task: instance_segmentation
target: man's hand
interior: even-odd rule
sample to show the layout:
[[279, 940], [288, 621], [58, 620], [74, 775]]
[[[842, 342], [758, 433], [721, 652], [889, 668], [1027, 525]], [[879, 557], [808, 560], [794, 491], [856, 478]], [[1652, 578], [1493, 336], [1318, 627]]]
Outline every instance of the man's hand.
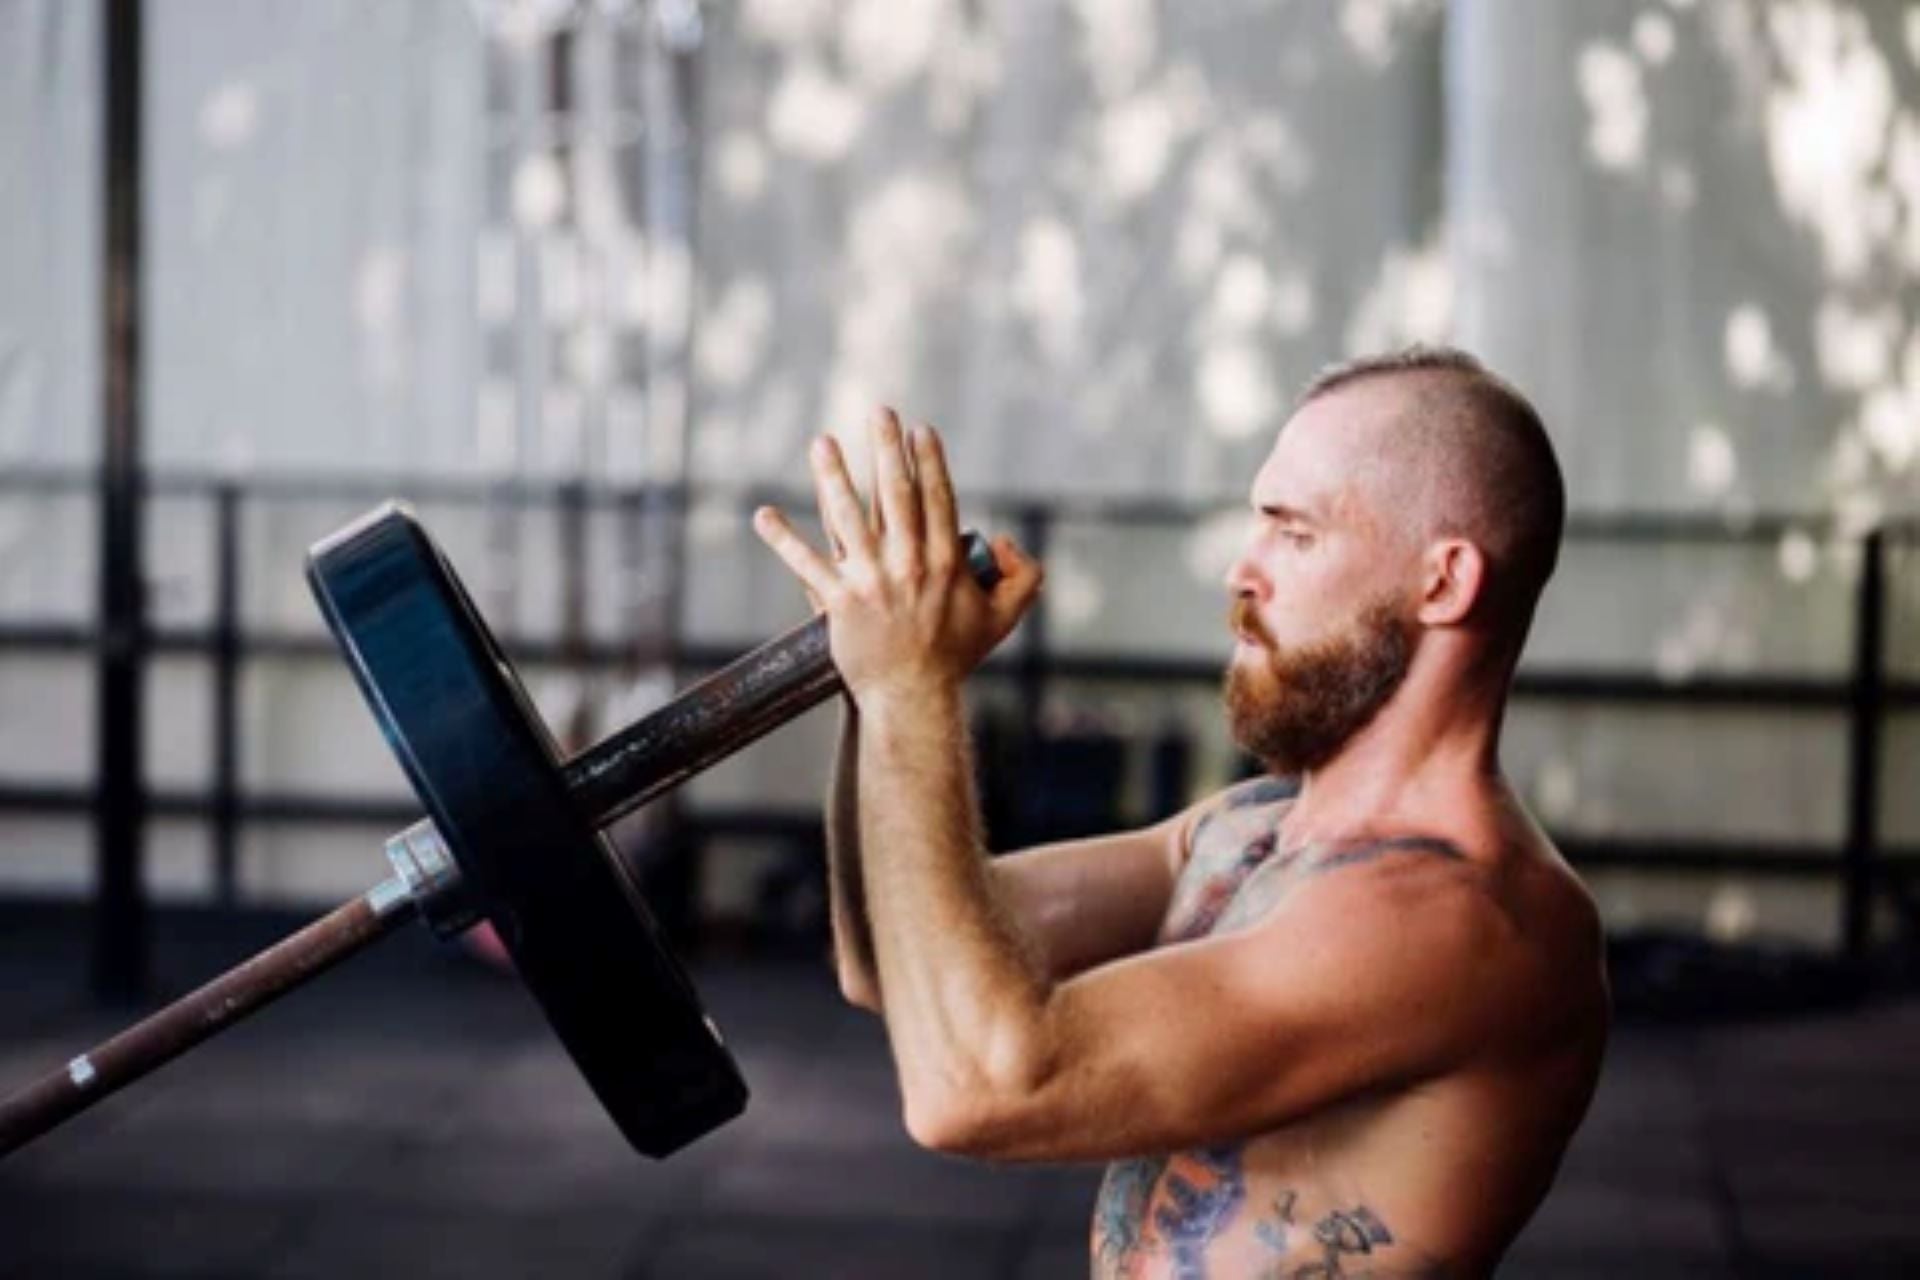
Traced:
[[801, 581], [818, 608], [828, 615], [832, 655], [851, 697], [858, 705], [909, 700], [951, 690], [1012, 630], [1038, 593], [1041, 569], [1008, 538], [996, 538], [992, 546], [1002, 577], [991, 593], [978, 586], [967, 572], [960, 543], [954, 497], [941, 443], [931, 427], [920, 424], [907, 434], [891, 410], [880, 409], [871, 420], [876, 491], [871, 516], [864, 510], [839, 448], [831, 437], [817, 438], [809, 453], [826, 534], [837, 554], [831, 561], [806, 543], [777, 508], [763, 507], [755, 513], [755, 531]]

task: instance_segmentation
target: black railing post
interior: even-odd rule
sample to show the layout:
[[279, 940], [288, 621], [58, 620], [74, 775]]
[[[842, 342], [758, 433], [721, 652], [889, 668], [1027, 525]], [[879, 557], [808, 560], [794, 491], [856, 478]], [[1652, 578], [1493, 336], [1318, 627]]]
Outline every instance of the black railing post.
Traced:
[[1881, 729], [1884, 676], [1885, 532], [1876, 528], [1863, 539], [1856, 599], [1854, 666], [1850, 688], [1847, 831], [1844, 852], [1841, 933], [1844, 950], [1849, 960], [1861, 961], [1870, 943], [1875, 865], [1877, 858]]
[[103, 249], [102, 454], [100, 461], [99, 619], [96, 698], [96, 871], [92, 982], [96, 995], [113, 1001], [139, 997], [146, 981], [146, 915], [142, 869], [146, 799], [142, 757], [142, 698], [147, 636], [143, 596], [140, 412], [142, 29], [142, 0], [108, 0], [102, 11], [104, 245]]
[[215, 490], [215, 591], [212, 639], [213, 790], [211, 798], [211, 823], [217, 903], [228, 909], [237, 903], [237, 836], [239, 816], [239, 781], [240, 729], [238, 695], [241, 662], [239, 486], [231, 480], [222, 480]]

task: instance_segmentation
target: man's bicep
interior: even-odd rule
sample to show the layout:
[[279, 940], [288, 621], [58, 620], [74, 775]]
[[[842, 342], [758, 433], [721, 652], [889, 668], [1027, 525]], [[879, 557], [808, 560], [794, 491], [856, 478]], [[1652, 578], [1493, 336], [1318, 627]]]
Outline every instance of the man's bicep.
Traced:
[[1151, 827], [1100, 837], [1056, 843], [996, 858], [990, 863], [997, 892], [1013, 913], [1024, 935], [1039, 947], [1050, 977], [1059, 982], [1087, 969], [1150, 947], [1167, 910], [1173, 887], [1178, 843], [1183, 837], [1183, 819], [1171, 819]]
[[1106, 836], [1051, 844], [997, 858], [992, 862], [996, 887], [1028, 938], [1041, 948], [1051, 980], [1061, 981], [1097, 966], [1146, 950], [1154, 944], [1195, 839], [1207, 822], [1223, 812], [1292, 795], [1297, 785], [1291, 780], [1254, 778], [1202, 799], [1153, 826]]
[[1007, 1100], [983, 1133], [979, 1153], [1017, 1159], [1091, 1160], [1172, 1150], [1250, 1137], [1365, 1091], [1411, 1082], [1443, 1069], [1476, 1036], [1485, 994], [1475, 954], [1484, 954], [1483, 923], [1444, 905], [1416, 920], [1346, 919], [1320, 926], [1276, 916], [1256, 928], [1161, 949], [1090, 971], [1052, 993], [1041, 1082], [1024, 1098]]

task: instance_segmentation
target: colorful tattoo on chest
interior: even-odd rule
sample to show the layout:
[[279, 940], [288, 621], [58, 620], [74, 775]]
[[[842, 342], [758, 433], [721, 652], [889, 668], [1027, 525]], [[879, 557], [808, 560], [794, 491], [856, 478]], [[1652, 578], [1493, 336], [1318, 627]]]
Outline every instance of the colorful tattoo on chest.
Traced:
[[1205, 1280], [1207, 1249], [1234, 1218], [1246, 1198], [1241, 1146], [1231, 1145], [1185, 1152], [1180, 1155], [1116, 1162], [1107, 1171], [1096, 1208], [1096, 1251], [1102, 1274], [1122, 1279], [1137, 1276], [1150, 1255], [1168, 1254], [1177, 1280]]
[[1297, 797], [1300, 785], [1298, 779], [1266, 776], [1236, 785], [1225, 793], [1218, 807], [1204, 814], [1196, 824], [1191, 835], [1192, 842], [1197, 846], [1202, 836], [1220, 816], [1244, 809], [1287, 801]]
[[1203, 937], [1212, 932], [1245, 883], [1274, 854], [1278, 837], [1277, 831], [1270, 831], [1246, 843], [1235, 860], [1225, 867], [1208, 875], [1198, 888], [1196, 896], [1182, 923], [1169, 934], [1172, 941], [1188, 941]]
[[1234, 789], [1226, 799], [1226, 807], [1230, 809], [1263, 805], [1296, 798], [1300, 789], [1300, 780], [1296, 777], [1263, 776], [1249, 781]]
[[[1307, 845], [1285, 850], [1277, 849], [1278, 827], [1249, 841], [1231, 863], [1215, 869], [1193, 868], [1204, 873], [1167, 934], [1168, 942], [1190, 941], [1249, 923], [1264, 915], [1299, 878], [1368, 863], [1396, 854], [1417, 854], [1463, 862], [1465, 856], [1455, 844], [1442, 838], [1415, 835], [1374, 839], [1339, 847]], [[1284, 874], [1289, 867], [1298, 870], [1299, 875]]]
[[1171, 1248], [1176, 1280], [1206, 1280], [1206, 1248], [1226, 1228], [1245, 1199], [1240, 1146], [1225, 1146], [1194, 1151], [1179, 1169], [1169, 1171], [1164, 1180], [1166, 1199], [1154, 1215], [1154, 1228]]
[[[1227, 1145], [1166, 1156], [1117, 1162], [1109, 1167], [1096, 1208], [1096, 1274], [1121, 1280], [1142, 1276], [1153, 1262], [1169, 1263], [1176, 1280], [1207, 1280], [1210, 1248], [1234, 1221], [1248, 1199], [1241, 1146]], [[1307, 1225], [1300, 1220], [1298, 1191], [1288, 1188], [1275, 1194], [1252, 1224], [1252, 1236], [1272, 1257], [1256, 1274], [1262, 1280], [1350, 1280], [1381, 1274], [1379, 1252], [1396, 1242], [1387, 1224], [1364, 1202], [1332, 1210]], [[1443, 1271], [1422, 1269], [1417, 1274], [1439, 1276]]]
[[1143, 1249], [1150, 1201], [1169, 1160], [1162, 1156], [1115, 1162], [1108, 1167], [1097, 1199], [1094, 1219], [1096, 1255], [1104, 1274], [1115, 1277], [1132, 1277]]

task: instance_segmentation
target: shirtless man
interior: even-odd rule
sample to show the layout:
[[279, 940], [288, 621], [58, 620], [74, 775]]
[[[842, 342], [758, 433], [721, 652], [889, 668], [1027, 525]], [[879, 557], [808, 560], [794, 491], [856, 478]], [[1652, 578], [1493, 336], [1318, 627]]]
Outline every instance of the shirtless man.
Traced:
[[913, 1139], [936, 1150], [1006, 1161], [1110, 1161], [1093, 1217], [1092, 1266], [1098, 1277], [1486, 1276], [1545, 1194], [1594, 1089], [1609, 1019], [1601, 930], [1591, 899], [1501, 775], [1497, 752], [1505, 699], [1539, 593], [1556, 561], [1565, 505], [1558, 467], [1536, 414], [1519, 394], [1462, 353], [1421, 349], [1335, 369], [1310, 386], [1252, 485], [1253, 531], [1227, 579], [1236, 640], [1225, 695], [1234, 735], [1269, 771], [1145, 830], [985, 858], [959, 685], [1035, 598], [1041, 571], [1008, 540], [994, 543], [1004, 578], [989, 594], [969, 581], [958, 561], [954, 501], [937, 436], [876, 415], [874, 503], [867, 513], [831, 440], [816, 442], [811, 461], [834, 554], [816, 553], [772, 508], [756, 513], [756, 528], [824, 610], [850, 704], [829, 812], [836, 957], [846, 998], [884, 1016]]

